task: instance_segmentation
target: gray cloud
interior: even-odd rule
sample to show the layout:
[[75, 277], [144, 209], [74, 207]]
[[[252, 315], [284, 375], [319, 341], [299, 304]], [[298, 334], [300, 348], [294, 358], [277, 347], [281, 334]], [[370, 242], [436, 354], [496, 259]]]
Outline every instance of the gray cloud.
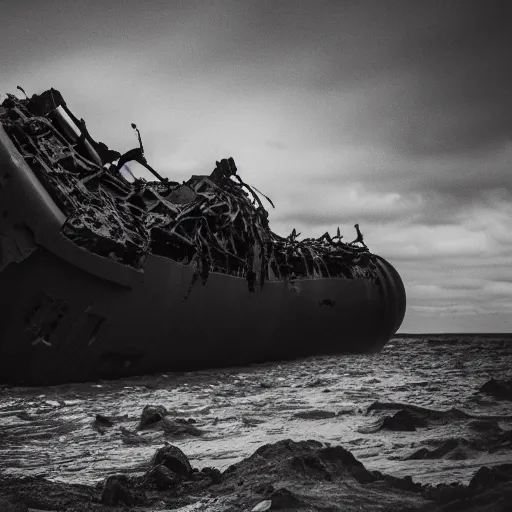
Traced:
[[487, 151], [511, 141], [512, 123], [509, 113], [512, 109], [512, 71], [508, 51], [512, 44], [512, 33], [506, 25], [511, 9], [506, 1], [474, 1], [442, 3], [410, 1], [406, 2], [297, 2], [294, 9], [283, 3], [268, 1], [247, 6], [243, 3], [229, 4], [230, 16], [224, 10], [202, 13], [202, 24], [212, 24], [190, 55], [190, 63], [213, 72], [218, 68], [233, 77], [236, 85], [241, 77], [255, 80], [253, 86], [293, 87], [316, 94], [358, 92], [358, 103], [348, 134], [344, 125], [336, 126], [336, 110], [332, 111], [331, 137], [342, 134], [358, 141], [381, 143], [405, 154], [418, 155], [444, 155]]
[[273, 140], [268, 140], [267, 142], [266, 140], [266, 145], [270, 148], [279, 150], [283, 150], [288, 149], [288, 146], [285, 144], [281, 142]]
[[395, 263], [406, 283], [410, 307], [403, 330], [506, 330], [512, 306], [512, 213], [511, 142], [512, 70], [508, 54], [512, 44], [507, 1], [454, 0], [449, 2], [358, 0], [294, 1], [293, 8], [285, 1], [175, 1], [92, 0], [78, 4], [55, 0], [43, 3], [4, 0], [0, 22], [0, 92], [13, 92], [19, 83], [31, 94], [52, 86], [61, 89], [72, 110], [87, 121], [91, 134], [123, 152], [136, 144], [129, 122], [138, 122], [150, 164], [169, 177], [181, 181], [193, 174], [210, 173], [217, 159], [233, 155], [244, 179], [270, 196], [278, 207], [270, 212], [274, 230], [285, 234], [295, 226], [306, 236], [317, 236], [339, 225], [347, 241], [354, 237], [353, 223], [359, 222], [370, 248]]

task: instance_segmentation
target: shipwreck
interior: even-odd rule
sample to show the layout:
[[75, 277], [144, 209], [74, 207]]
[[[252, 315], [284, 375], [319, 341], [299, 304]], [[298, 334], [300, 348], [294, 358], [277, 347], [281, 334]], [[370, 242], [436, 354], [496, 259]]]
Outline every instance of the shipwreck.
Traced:
[[[295, 231], [285, 238], [271, 231], [265, 206], [273, 202], [240, 178], [233, 158], [221, 159], [210, 174], [193, 176], [182, 184], [161, 176], [146, 160], [140, 132], [133, 123], [139, 146], [122, 154], [91, 138], [84, 121], [73, 116], [59, 91], [52, 89], [30, 98], [9, 94], [0, 107], [0, 381], [30, 384], [47, 384], [168, 371], [177, 371], [287, 359], [319, 354], [379, 351], [400, 326], [406, 309], [405, 289], [398, 273], [387, 261], [369, 251], [356, 224], [357, 238], [348, 244], [340, 234], [301, 239]], [[135, 161], [153, 178], [138, 177], [131, 166]]]

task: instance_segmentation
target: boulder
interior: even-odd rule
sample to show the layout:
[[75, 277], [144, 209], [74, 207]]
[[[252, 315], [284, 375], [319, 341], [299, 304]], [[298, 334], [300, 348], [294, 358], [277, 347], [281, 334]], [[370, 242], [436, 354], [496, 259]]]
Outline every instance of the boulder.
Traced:
[[179, 476], [187, 478], [192, 474], [192, 469], [190, 462], [181, 449], [173, 445], [166, 443], [163, 447], [159, 448], [155, 454], [152, 461], [152, 466], [155, 467], [159, 465], [163, 465]]
[[482, 385], [479, 390], [481, 392], [492, 396], [499, 399], [506, 400], [512, 400], [512, 379], [506, 380], [497, 380], [492, 378]]
[[152, 469], [149, 474], [150, 479], [154, 482], [158, 490], [164, 490], [172, 488], [176, 486], [181, 480], [180, 476], [163, 464], [159, 464]]
[[164, 406], [158, 405], [146, 405], [143, 409], [138, 427], [138, 429], [142, 429], [150, 427], [162, 420], [169, 413]]
[[107, 477], [104, 483], [101, 499], [101, 503], [105, 505], [112, 506], [122, 504], [130, 506], [135, 504], [135, 499], [130, 488], [128, 477], [122, 474], [120, 475], [114, 475]]
[[405, 408], [404, 410], [400, 410], [392, 416], [388, 416], [384, 418], [381, 428], [384, 429], [396, 431], [415, 431], [417, 427], [423, 427], [427, 424], [424, 418]]

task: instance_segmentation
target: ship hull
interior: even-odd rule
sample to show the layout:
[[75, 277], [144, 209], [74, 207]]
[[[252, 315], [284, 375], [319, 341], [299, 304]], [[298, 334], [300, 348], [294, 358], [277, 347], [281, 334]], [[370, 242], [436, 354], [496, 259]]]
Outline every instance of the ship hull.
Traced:
[[179, 371], [295, 358], [309, 355], [380, 350], [400, 326], [405, 312], [405, 291], [399, 275], [389, 263], [377, 256], [378, 283], [357, 279], [326, 278], [298, 280], [294, 282], [267, 281], [262, 289], [252, 293], [248, 291], [246, 279], [211, 272], [207, 284], [196, 283], [188, 295], [193, 269], [166, 258], [149, 254], [141, 272], [77, 247], [60, 233], [65, 218], [0, 127], [0, 251], [0, 380], [28, 384], [50, 384], [167, 371]]

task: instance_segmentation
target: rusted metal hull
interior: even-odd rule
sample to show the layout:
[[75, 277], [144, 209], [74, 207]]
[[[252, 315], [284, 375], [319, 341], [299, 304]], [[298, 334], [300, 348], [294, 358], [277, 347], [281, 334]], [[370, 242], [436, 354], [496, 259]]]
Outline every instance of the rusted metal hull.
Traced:
[[0, 380], [36, 384], [58, 383], [156, 372], [236, 365], [328, 353], [379, 351], [399, 327], [405, 312], [405, 291], [399, 275], [388, 262], [378, 257], [379, 283], [374, 283], [361, 279], [298, 279], [293, 285], [283, 281], [270, 281], [257, 293], [248, 293], [246, 279], [212, 272], [206, 286], [197, 283], [185, 301], [193, 270], [167, 258], [149, 255], [141, 272], [80, 248], [62, 236], [60, 231], [65, 218], [0, 127], [0, 251]]

